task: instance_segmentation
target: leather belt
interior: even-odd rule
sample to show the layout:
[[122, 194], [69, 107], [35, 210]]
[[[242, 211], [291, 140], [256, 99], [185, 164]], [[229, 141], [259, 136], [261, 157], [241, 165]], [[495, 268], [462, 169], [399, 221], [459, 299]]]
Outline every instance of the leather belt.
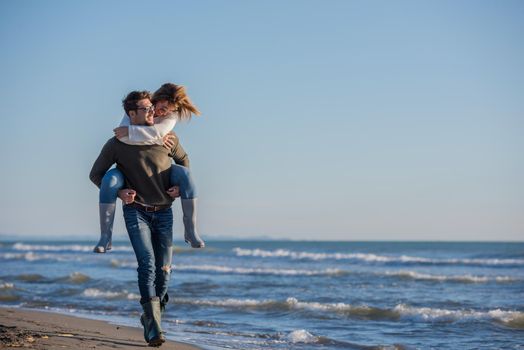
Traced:
[[155, 206], [147, 205], [143, 205], [139, 203], [135, 202], [126, 205], [146, 212], [154, 212], [170, 208], [172, 206], [170, 205], [161, 205]]

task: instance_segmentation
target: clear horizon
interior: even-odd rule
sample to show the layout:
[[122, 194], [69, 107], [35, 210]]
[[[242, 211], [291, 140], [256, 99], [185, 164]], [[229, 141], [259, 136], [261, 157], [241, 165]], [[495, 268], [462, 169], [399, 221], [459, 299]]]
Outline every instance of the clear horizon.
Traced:
[[[524, 240], [399, 240], [395, 239], [385, 240], [378, 239], [362, 240], [341, 240], [331, 239], [321, 240], [294, 238], [280, 238], [259, 236], [241, 237], [236, 237], [224, 235], [206, 235], [206, 242], [232, 242], [283, 241], [321, 242], [322, 243], [339, 242], [356, 243], [360, 242], [409, 243], [502, 243], [524, 243]], [[50, 242], [79, 242], [92, 243], [92, 237], [70, 238], [62, 236], [50, 236], [44, 237], [37, 235], [9, 235], [0, 234], [0, 242]], [[113, 239], [113, 242], [120, 243], [125, 243], [129, 242], [128, 237], [120, 234]], [[187, 245], [182, 238], [174, 236], [174, 243], [182, 243], [183, 246]]]

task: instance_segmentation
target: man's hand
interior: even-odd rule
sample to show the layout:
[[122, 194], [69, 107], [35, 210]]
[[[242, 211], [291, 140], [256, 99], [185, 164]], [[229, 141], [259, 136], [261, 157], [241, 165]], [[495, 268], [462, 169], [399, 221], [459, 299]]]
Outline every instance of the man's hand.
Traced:
[[177, 186], [173, 186], [166, 191], [171, 198], [175, 199], [180, 196], [179, 187]]
[[135, 199], [134, 199], [136, 195], [136, 191], [132, 189], [123, 189], [118, 191], [118, 196], [124, 203], [125, 204], [129, 204], [133, 203]]
[[168, 149], [170, 150], [174, 147], [175, 143], [176, 137], [173, 133], [167, 133], [163, 138], [163, 146]]
[[124, 137], [129, 135], [129, 130], [127, 126], [122, 126], [114, 129], [113, 129], [115, 137], [118, 139], [120, 139]]

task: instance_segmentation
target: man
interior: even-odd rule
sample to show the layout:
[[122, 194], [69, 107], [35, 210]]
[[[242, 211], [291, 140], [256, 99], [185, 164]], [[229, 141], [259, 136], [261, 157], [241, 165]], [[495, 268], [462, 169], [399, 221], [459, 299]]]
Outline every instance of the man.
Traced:
[[[171, 208], [172, 201], [178, 195], [176, 187], [170, 187], [170, 177], [171, 157], [177, 164], [189, 166], [188, 156], [175, 138], [171, 149], [159, 145], [148, 145], [140, 146], [124, 144], [113, 137], [106, 143], [91, 170], [90, 179], [99, 187], [103, 176], [114, 163], [126, 178], [126, 188], [119, 191], [119, 196], [124, 203], [123, 212], [127, 230], [138, 262], [138, 285], [141, 297], [140, 301], [144, 312], [141, 318], [144, 329], [144, 337], [150, 346], [160, 346], [165, 340], [161, 327], [161, 313], [169, 298], [167, 292], [171, 269], [173, 216]], [[146, 91], [132, 91], [123, 101], [123, 106], [133, 125], [153, 125], [154, 111], [150, 93]]]

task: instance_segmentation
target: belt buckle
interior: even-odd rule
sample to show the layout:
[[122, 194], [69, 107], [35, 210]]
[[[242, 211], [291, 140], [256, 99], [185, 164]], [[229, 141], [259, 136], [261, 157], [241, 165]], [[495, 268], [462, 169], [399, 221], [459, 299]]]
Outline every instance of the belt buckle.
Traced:
[[145, 211], [148, 212], [155, 212], [156, 210], [155, 211], [155, 206], [145, 206]]

